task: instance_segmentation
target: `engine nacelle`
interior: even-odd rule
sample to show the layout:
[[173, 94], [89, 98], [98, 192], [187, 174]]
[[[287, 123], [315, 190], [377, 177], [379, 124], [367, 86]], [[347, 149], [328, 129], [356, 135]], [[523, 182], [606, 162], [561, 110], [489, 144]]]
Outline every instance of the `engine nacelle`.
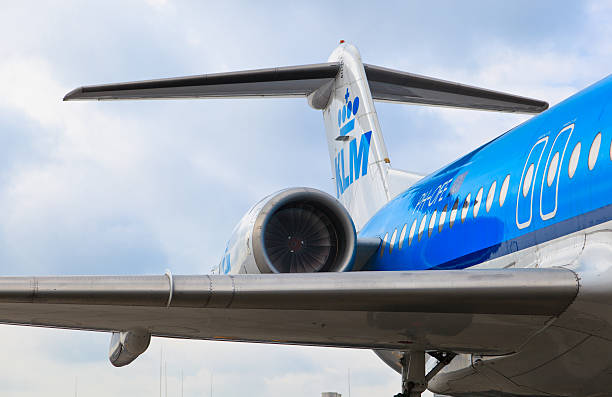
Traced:
[[330, 195], [312, 188], [291, 188], [270, 195], [252, 207], [235, 228], [218, 269], [218, 273], [249, 273], [253, 274], [270, 273], [342, 272], [351, 270], [355, 259], [356, 247], [356, 231], [351, 217], [342, 204]]
[[147, 349], [150, 343], [151, 337], [150, 333], [146, 330], [138, 330], [118, 332], [113, 332], [111, 338], [109, 350], [109, 361], [116, 367], [120, 367], [129, 364], [133, 361]]

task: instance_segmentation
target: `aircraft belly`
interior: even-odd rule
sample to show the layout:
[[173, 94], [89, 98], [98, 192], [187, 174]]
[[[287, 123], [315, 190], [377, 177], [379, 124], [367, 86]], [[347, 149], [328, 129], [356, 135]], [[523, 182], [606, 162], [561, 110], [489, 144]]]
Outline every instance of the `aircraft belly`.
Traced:
[[[436, 376], [429, 384], [429, 389], [438, 394], [451, 394], [455, 396], [468, 395], [473, 396], [497, 394], [504, 395], [602, 396], [611, 394], [601, 394], [601, 390], [612, 390], [612, 341], [591, 336], [577, 335], [568, 335], [560, 336], [559, 330], [555, 330], [556, 336], [549, 334], [534, 340], [525, 350], [513, 355], [493, 358], [464, 356], [459, 365]], [[551, 342], [544, 339], [547, 337], [558, 338], [559, 345], [551, 348]], [[568, 350], [558, 353], [567, 347]], [[538, 345], [543, 341], [545, 345]]]
[[446, 368], [429, 382], [429, 389], [437, 393], [459, 396], [466, 393], [471, 396], [488, 395], [493, 391], [509, 395], [543, 395], [602, 396], [611, 394], [601, 394], [601, 390], [612, 390], [612, 305], [612, 224], [606, 223], [517, 253], [507, 258], [496, 259], [494, 263], [484, 263], [478, 267], [489, 268], [501, 265], [508, 267], [543, 267], [564, 266], [576, 272], [580, 280], [580, 287], [577, 297], [567, 310], [540, 332], [531, 338], [513, 354], [501, 356], [481, 355], [463, 355], [455, 365]]
[[595, 394], [601, 396], [601, 390], [609, 390], [612, 396], [612, 359], [612, 342], [592, 336], [587, 338], [567, 352], [549, 362], [537, 367], [530, 371], [510, 378], [515, 384], [527, 385], [531, 388], [545, 391], [554, 395], [588, 396]]

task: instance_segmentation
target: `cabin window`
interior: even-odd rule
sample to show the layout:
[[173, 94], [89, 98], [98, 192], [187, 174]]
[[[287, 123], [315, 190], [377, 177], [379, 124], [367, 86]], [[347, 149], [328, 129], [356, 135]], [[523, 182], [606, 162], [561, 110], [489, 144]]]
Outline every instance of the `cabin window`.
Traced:
[[575, 146], [570, 157], [570, 159], [568, 169], [568, 175], [570, 179], [573, 178], [574, 175], [577, 168], [578, 163], [580, 155], [581, 145], [579, 141]]
[[478, 214], [481, 204], [483, 193], [483, 187], [481, 187], [478, 192], [474, 203], [473, 214], [474, 218], [476, 218]]
[[489, 212], [489, 211], [492, 206], [494, 199], [496, 187], [496, 181], [494, 181], [491, 186], [488, 193], [486, 203], [486, 211]]
[[527, 170], [524, 181], [523, 182], [522, 189], [522, 193], [524, 197], [528, 197], [527, 196], [530, 190], [532, 181], [533, 179], [534, 170], [535, 168], [534, 163], [531, 163]]
[[447, 205], [445, 205], [440, 215], [439, 224], [438, 228], [439, 232], [441, 232], [443, 228], [444, 223], [446, 218], [447, 210]]
[[459, 198], [457, 198], [453, 206], [450, 214], [449, 223], [449, 227], [452, 228], [454, 224], [456, 217], [458, 209]]
[[382, 241], [380, 251], [380, 257], [382, 257], [385, 250], [386, 245], [389, 234], [390, 233], [386, 233]]
[[437, 215], [437, 210], [435, 210], [432, 215], [429, 223], [428, 234], [429, 237], [431, 237], [433, 230], [435, 226]]
[[389, 246], [389, 253], [391, 254], [393, 250], [397, 234], [397, 229], [395, 229], [391, 237], [391, 238]]
[[554, 181], [557, 171], [559, 160], [559, 152], [556, 152], [553, 156], [553, 157], [550, 164], [549, 165], [547, 176], [547, 183], [548, 187], [551, 187]]
[[411, 245], [414, 235], [416, 228], [416, 226], [417, 220], [415, 219], [412, 224], [409, 235], [409, 246]]
[[421, 222], [419, 226], [418, 237], [418, 241], [420, 241], [425, 228], [427, 215], [425, 214], [423, 217]]
[[589, 152], [588, 163], [589, 170], [593, 170], [597, 160], [600, 148], [601, 140], [601, 132], [595, 136], [595, 137], [593, 141]]
[[461, 222], [463, 223], [465, 220], [466, 219], [470, 204], [471, 198], [471, 194], [468, 194], [463, 204], [463, 206], [461, 212]]
[[505, 178], [503, 183], [502, 184], [500, 192], [500, 195], [499, 202], [501, 208], [504, 204], [507, 194], [509, 186], [510, 177], [509, 173]]
[[398, 249], [401, 250], [402, 248], [406, 233], [407, 227], [407, 223], [404, 225], [400, 234], [399, 240], [399, 244]]

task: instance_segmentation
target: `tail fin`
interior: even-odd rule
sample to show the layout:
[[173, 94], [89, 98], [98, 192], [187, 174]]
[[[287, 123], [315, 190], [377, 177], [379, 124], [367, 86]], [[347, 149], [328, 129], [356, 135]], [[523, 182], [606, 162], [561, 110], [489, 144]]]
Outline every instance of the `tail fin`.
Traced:
[[306, 97], [313, 108], [323, 110], [324, 119], [337, 195], [353, 217], [358, 230], [383, 205], [402, 189], [415, 181], [419, 176], [390, 169], [388, 156], [374, 106], [374, 100], [510, 112], [538, 113], [548, 108], [546, 102], [407, 73], [362, 63], [358, 50], [350, 44], [341, 44], [332, 53], [327, 63], [143, 81], [80, 87], [67, 94], [63, 100], [171, 99], [190, 98], [252, 97]]
[[351, 214], [358, 229], [362, 227], [367, 220], [391, 198], [388, 176], [390, 166], [387, 151], [382, 134], [369, 85], [359, 52], [352, 44], [342, 44], [330, 55], [329, 62], [339, 63], [341, 68], [334, 81], [329, 100], [323, 111], [323, 115], [337, 196]]

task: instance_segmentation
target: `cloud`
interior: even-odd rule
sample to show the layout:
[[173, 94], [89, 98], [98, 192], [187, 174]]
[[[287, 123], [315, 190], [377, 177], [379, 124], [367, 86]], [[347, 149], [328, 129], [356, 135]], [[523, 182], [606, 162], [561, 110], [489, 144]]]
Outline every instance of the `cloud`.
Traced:
[[[6, 4], [0, 17], [0, 33], [5, 39], [0, 50], [0, 179], [0, 259], [4, 274], [98, 274], [161, 273], [168, 266], [175, 273], [204, 273], [217, 263], [229, 233], [248, 207], [267, 193], [289, 186], [309, 186], [333, 190], [321, 114], [308, 108], [304, 100], [180, 101], [62, 103], [63, 94], [79, 85], [325, 61], [340, 38], [357, 44], [366, 62], [547, 100], [553, 104], [609, 73], [611, 6], [606, 2], [424, 3], [391, 2], [379, 7], [352, 2], [322, 3], [212, 3], [202, 4], [163, 1], [87, 3], [64, 1], [40, 4]], [[106, 361], [109, 334], [1, 326], [5, 361], [0, 372], [3, 392], [10, 396], [61, 395], [73, 392], [76, 377], [80, 395], [150, 395], [158, 393], [159, 349], [163, 342], [167, 359], [169, 395], [178, 395], [181, 367], [185, 377], [185, 395], [208, 395], [213, 374], [215, 395], [316, 395], [329, 389], [346, 393], [347, 369], [352, 368], [351, 396], [394, 395], [399, 389], [399, 376], [368, 351], [154, 339], [150, 350], [127, 368], [115, 369]], [[394, 167], [428, 173], [525, 120], [527, 116], [384, 104], [376, 104]]]
[[[373, 392], [394, 393], [397, 389], [397, 375], [368, 351], [290, 346], [266, 346], [251, 344], [222, 342], [188, 341], [154, 338], [148, 351], [127, 368], [113, 368], [107, 360], [109, 335], [100, 333], [0, 326], [0, 331], [5, 341], [19, 341], [19, 343], [7, 343], [3, 348], [5, 360], [0, 377], [3, 394], [17, 397], [40, 395], [73, 395], [76, 383], [79, 395], [102, 397], [112, 391], [116, 395], [144, 396], [159, 395], [160, 361], [162, 365], [162, 390], [168, 389], [168, 396], [179, 396], [182, 371], [183, 377], [184, 395], [209, 395], [211, 375], [213, 382], [213, 394], [219, 396], [248, 394], [254, 396], [286, 395], [305, 396], [319, 395], [323, 391], [338, 391], [347, 396], [348, 384], [348, 370], [351, 369], [351, 395], [367, 397]], [[163, 362], [159, 359], [163, 345]]]

